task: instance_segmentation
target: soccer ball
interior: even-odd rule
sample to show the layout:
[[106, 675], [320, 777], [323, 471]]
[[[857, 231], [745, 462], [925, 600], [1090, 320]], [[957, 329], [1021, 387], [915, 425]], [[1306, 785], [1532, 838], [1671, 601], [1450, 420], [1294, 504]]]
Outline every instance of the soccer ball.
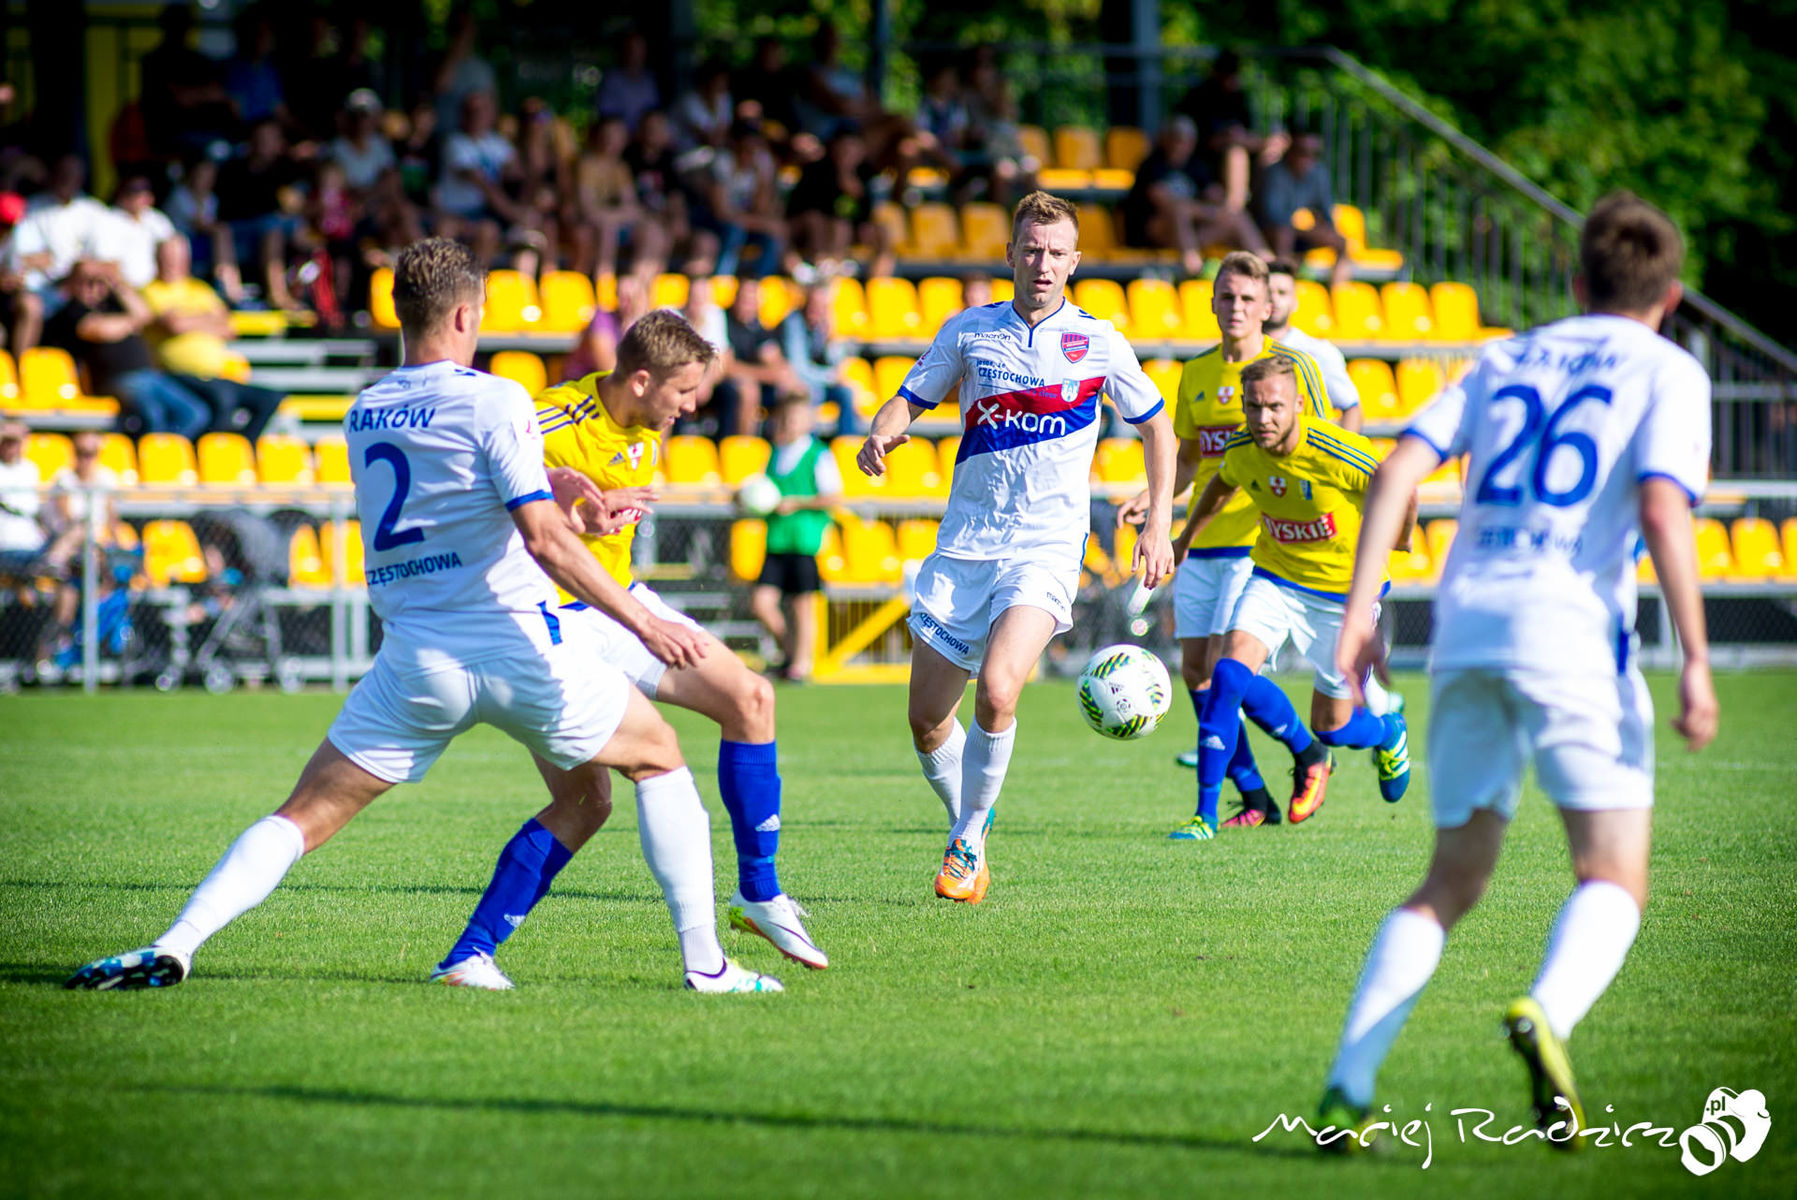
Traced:
[[782, 500], [782, 495], [777, 485], [766, 474], [755, 474], [744, 479], [736, 492], [736, 506], [745, 514], [752, 517], [764, 517], [772, 513]]
[[1152, 652], [1127, 642], [1099, 649], [1087, 662], [1078, 679], [1077, 697], [1081, 713], [1092, 729], [1105, 736], [1122, 740], [1137, 739], [1152, 732], [1171, 709], [1173, 694], [1168, 670]]

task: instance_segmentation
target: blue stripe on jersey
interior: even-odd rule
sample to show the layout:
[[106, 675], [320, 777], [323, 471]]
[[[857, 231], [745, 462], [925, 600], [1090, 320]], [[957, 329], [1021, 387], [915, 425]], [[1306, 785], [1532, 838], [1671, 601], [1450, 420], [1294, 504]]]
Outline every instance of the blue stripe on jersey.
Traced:
[[1701, 500], [1701, 496], [1693, 491], [1682, 481], [1668, 473], [1656, 471], [1647, 471], [1637, 476], [1637, 483], [1641, 483], [1654, 478], [1662, 479], [1672, 482], [1684, 492], [1693, 507], [1699, 504]]
[[977, 454], [1006, 450], [1070, 435], [1095, 423], [1104, 377], [1097, 377], [1080, 381], [1074, 402], [1066, 403], [1061, 386], [1051, 385], [976, 398], [968, 410], [966, 429], [957, 457], [957, 464]]
[[537, 605], [545, 620], [552, 645], [558, 645], [562, 643], [561, 626], [560, 619], [550, 612], [547, 601], [539, 601]]
[[540, 500], [554, 500], [552, 492], [545, 490], [535, 491], [505, 502], [508, 511], [514, 510], [525, 504]]
[[1438, 462], [1446, 460], [1449, 456], [1448, 452], [1443, 448], [1439, 446], [1425, 434], [1413, 427], [1405, 429], [1400, 435], [1400, 440], [1405, 437], [1413, 438], [1422, 442], [1436, 454]]
[[897, 395], [906, 400], [909, 404], [926, 409], [936, 408], [939, 402], [928, 401], [922, 398], [905, 386], [901, 385], [897, 390]]
[[1619, 615], [1616, 622], [1616, 658], [1617, 672], [1619, 676], [1627, 672], [1629, 649], [1629, 632]]
[[1379, 462], [1365, 452], [1344, 443], [1316, 429], [1308, 431], [1313, 445], [1339, 459], [1361, 467], [1369, 472], [1376, 471]]
[[1224, 547], [1196, 548], [1188, 549], [1187, 559], [1214, 559], [1247, 557], [1251, 552], [1251, 547], [1245, 546], [1238, 547]]
[[1140, 424], [1149, 420], [1164, 409], [1164, 401], [1158, 401], [1151, 409], [1137, 417], [1124, 417], [1127, 422], [1133, 424]]

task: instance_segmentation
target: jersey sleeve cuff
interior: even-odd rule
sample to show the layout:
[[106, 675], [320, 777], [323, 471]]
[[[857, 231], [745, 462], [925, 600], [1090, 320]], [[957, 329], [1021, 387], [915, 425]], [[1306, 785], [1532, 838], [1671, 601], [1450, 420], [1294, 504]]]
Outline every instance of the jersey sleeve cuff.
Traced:
[[506, 502], [507, 511], [512, 511], [525, 504], [541, 500], [554, 500], [553, 492], [545, 490], [538, 490], [518, 497]]
[[1140, 415], [1124, 417], [1126, 421], [1133, 425], [1140, 424], [1151, 419], [1162, 411], [1165, 406], [1164, 401], [1157, 401], [1153, 407]]
[[1408, 437], [1417, 439], [1422, 442], [1435, 452], [1439, 461], [1446, 461], [1450, 456], [1446, 449], [1440, 446], [1430, 437], [1415, 427], [1408, 427], [1400, 434], [1400, 438]]
[[897, 390], [898, 397], [905, 399], [910, 404], [919, 408], [930, 409], [937, 407], [938, 402], [929, 401], [922, 398], [908, 388], [901, 385]]
[[1701, 501], [1701, 494], [1691, 489], [1685, 481], [1670, 473], [1659, 471], [1648, 471], [1640, 473], [1637, 477], [1637, 483], [1643, 483], [1651, 479], [1662, 479], [1673, 483], [1684, 492], [1692, 506], [1696, 507]]

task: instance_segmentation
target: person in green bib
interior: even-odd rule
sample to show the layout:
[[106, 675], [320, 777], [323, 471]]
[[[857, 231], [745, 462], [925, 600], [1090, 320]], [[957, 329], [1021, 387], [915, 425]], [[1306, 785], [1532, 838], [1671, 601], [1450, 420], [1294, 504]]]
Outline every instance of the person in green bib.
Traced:
[[766, 472], [783, 497], [767, 521], [766, 557], [751, 598], [751, 611], [781, 647], [783, 660], [776, 673], [782, 679], [794, 683], [810, 677], [817, 616], [811, 599], [821, 588], [817, 557], [831, 520], [830, 509], [841, 502], [843, 488], [840, 473], [827, 445], [813, 435], [814, 408], [803, 393], [783, 396], [777, 403], [770, 421], [771, 456]]

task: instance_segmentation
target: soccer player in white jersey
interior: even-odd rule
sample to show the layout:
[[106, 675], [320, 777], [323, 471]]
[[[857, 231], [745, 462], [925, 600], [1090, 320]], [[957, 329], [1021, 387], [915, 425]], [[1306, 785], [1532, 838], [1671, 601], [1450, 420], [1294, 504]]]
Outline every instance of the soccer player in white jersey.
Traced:
[[1263, 335], [1289, 349], [1308, 354], [1318, 366], [1331, 404], [1336, 411], [1332, 418], [1334, 423], [1351, 432], [1363, 432], [1364, 418], [1357, 389], [1349, 374], [1344, 355], [1333, 343], [1305, 332], [1292, 324], [1291, 319], [1297, 307], [1295, 266], [1290, 260], [1276, 259], [1268, 263], [1270, 314], [1263, 325]]
[[1542, 789], [1560, 809], [1577, 883], [1558, 916], [1530, 994], [1511, 1003], [1503, 1018], [1511, 1044], [1527, 1065], [1537, 1122], [1552, 1144], [1576, 1149], [1583, 1116], [1564, 1042], [1618, 972], [1636, 935], [1647, 890], [1654, 761], [1651, 702], [1633, 658], [1637, 540], [1645, 540], [1685, 656], [1674, 728], [1697, 751], [1718, 728], [1690, 510], [1705, 487], [1710, 445], [1710, 382], [1696, 359], [1655, 331], [1680, 298], [1682, 243], [1666, 215], [1630, 194], [1618, 192], [1597, 203], [1581, 232], [1579, 295], [1587, 312], [1488, 347], [1472, 371], [1419, 415], [1378, 471], [1369, 493], [1338, 663], [1351, 680], [1382, 661], [1382, 644], [1365, 617], [1412, 488], [1446, 458], [1468, 454], [1467, 491], [1435, 607], [1429, 751], [1442, 769], [1432, 779], [1436, 847], [1423, 884], [1387, 918], [1370, 949], [1327, 1083], [1319, 1120], [1360, 1134], [1333, 1140], [1343, 1150], [1364, 1144], [1377, 1070], [1440, 959], [1447, 931], [1475, 904], [1490, 877], [1529, 762]]
[[[1143, 433], [1150, 497], [1134, 560], [1150, 589], [1171, 574], [1170, 507], [1175, 440], [1159, 394], [1118, 330], [1065, 301], [1066, 282], [1079, 263], [1077, 210], [1062, 198], [1035, 191], [1018, 203], [1006, 252], [1015, 280], [1015, 300], [966, 310], [948, 321], [893, 397], [877, 412], [857, 462], [865, 474], [880, 476], [887, 452], [907, 440], [910, 424], [957, 389], [965, 428], [936, 550], [920, 565], [909, 624], [914, 640], [907, 716], [925, 777], [948, 809], [952, 827], [935, 892], [951, 900], [979, 903], [991, 882], [985, 838], [1016, 740], [1015, 707], [1023, 683], [1052, 638], [1068, 629], [1089, 525], [1089, 475], [1097, 440], [1101, 392]], [[969, 677], [977, 671], [974, 720], [965, 731], [955, 717]]]
[[575, 498], [600, 499], [589, 482], [548, 474], [530, 397], [516, 384], [470, 369], [478, 341], [485, 273], [470, 250], [445, 238], [409, 246], [396, 263], [394, 293], [405, 345], [404, 365], [360, 394], [345, 419], [372, 606], [383, 623], [384, 643], [281, 808], [244, 832], [194, 893], [172, 927], [150, 947], [90, 963], [68, 980], [71, 988], [163, 987], [184, 981], [197, 948], [230, 921], [267, 898], [302, 854], [316, 849], [394, 783], [418, 781], [457, 734], [484, 721], [530, 747], [547, 773], [574, 776], [595, 794], [613, 767], [635, 782], [643, 848], [675, 920], [689, 987], [709, 991], [778, 991], [779, 982], [728, 963], [717, 940], [708, 818], [670, 727], [620, 672], [581, 655], [579, 628], [557, 620], [555, 583], [615, 615], [670, 665], [690, 665], [704, 655], [704, 643], [692, 630], [654, 615], [607, 575], [575, 534]]

